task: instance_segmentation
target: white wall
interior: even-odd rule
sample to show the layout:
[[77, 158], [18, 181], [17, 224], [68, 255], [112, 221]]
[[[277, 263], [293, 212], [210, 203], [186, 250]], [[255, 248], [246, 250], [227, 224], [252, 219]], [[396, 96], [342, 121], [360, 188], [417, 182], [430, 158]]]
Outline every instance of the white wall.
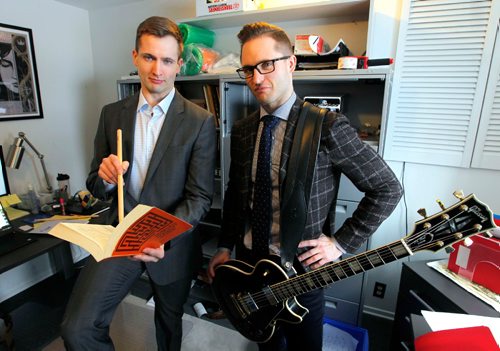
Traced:
[[[413, 233], [415, 223], [423, 218], [417, 213], [418, 209], [425, 208], [429, 217], [441, 211], [436, 201], [438, 198], [447, 208], [459, 201], [453, 195], [454, 190], [462, 190], [466, 196], [474, 192], [479, 201], [486, 203], [494, 213], [500, 213], [500, 189], [497, 185], [500, 175], [500, 171], [447, 167], [409, 163], [389, 162], [393, 169], [404, 186], [405, 194], [397, 209], [372, 237], [370, 243], [372, 249], [386, 245], [407, 235]], [[368, 272], [364, 291], [365, 301], [364, 311], [373, 314], [389, 318], [393, 318], [399, 286], [401, 263], [410, 260], [430, 260], [447, 259], [448, 255], [444, 249], [436, 253], [429, 251], [421, 251], [406, 259], [383, 266]], [[381, 299], [373, 296], [374, 282], [380, 282], [387, 285], [385, 297]]]
[[[97, 113], [94, 90], [94, 77], [88, 12], [50, 0], [41, 1], [33, 0], [0, 0], [0, 23], [30, 28], [32, 31], [44, 118], [15, 121], [0, 121], [0, 142], [3, 146], [5, 154], [19, 131], [23, 131], [38, 150], [45, 155], [45, 160], [52, 185], [56, 186], [56, 173], [65, 173], [70, 175], [70, 185], [73, 192], [84, 187], [89, 165], [95, 124], [89, 122]], [[0, 301], [50, 275], [51, 269], [47, 254], [37, 259], [5, 273], [0, 276]], [[46, 188], [41, 166], [35, 154], [28, 147], [19, 170], [9, 169], [8, 174], [12, 192], [25, 193], [30, 182], [38, 190]]]
[[139, 2], [126, 5], [95, 10], [90, 12], [90, 26], [92, 42], [91, 43], [94, 54], [94, 64], [96, 80], [95, 89], [97, 96], [96, 102], [100, 109], [104, 105], [117, 99], [116, 80], [127, 74], [136, 69], [132, 63], [131, 55], [135, 42], [135, 34], [138, 24], [148, 17], [156, 15], [168, 17], [175, 21], [182, 18], [195, 17], [195, 1], [165, 1], [145, 0]]
[[[87, 123], [89, 117], [96, 114], [95, 96], [93, 92], [94, 78], [88, 12], [50, 0], [45, 1], [23, 0], [10, 1], [0, 0], [0, 23], [4, 23], [32, 29], [44, 118], [27, 120], [0, 122], [0, 141], [4, 147], [5, 154], [19, 131], [23, 131], [36, 148], [44, 155], [51, 183], [55, 187], [57, 173], [65, 173], [70, 175], [71, 190], [77, 190], [83, 187], [90, 159], [90, 145], [94, 126]], [[37, 156], [28, 147], [19, 170], [8, 169], [8, 175], [13, 192], [22, 193], [26, 191], [27, 184], [32, 183], [37, 190], [46, 189], [41, 167]]]

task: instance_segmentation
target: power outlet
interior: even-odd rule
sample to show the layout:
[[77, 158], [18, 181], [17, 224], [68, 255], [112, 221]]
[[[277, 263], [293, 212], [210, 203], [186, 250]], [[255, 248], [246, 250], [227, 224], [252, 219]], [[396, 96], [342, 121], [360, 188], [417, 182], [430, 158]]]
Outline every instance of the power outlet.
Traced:
[[383, 299], [385, 295], [386, 288], [386, 284], [378, 282], [375, 282], [373, 294], [373, 296]]

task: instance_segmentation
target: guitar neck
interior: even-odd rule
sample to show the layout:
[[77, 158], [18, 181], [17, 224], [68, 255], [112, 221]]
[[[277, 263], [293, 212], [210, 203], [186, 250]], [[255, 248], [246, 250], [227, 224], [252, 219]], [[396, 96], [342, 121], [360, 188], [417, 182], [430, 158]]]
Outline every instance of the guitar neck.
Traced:
[[284, 301], [293, 297], [327, 286], [336, 282], [400, 259], [408, 256], [412, 253], [405, 245], [403, 241], [398, 241], [391, 244], [359, 254], [340, 261], [319, 268], [309, 272], [272, 285], [270, 287], [275, 297], [280, 301]]

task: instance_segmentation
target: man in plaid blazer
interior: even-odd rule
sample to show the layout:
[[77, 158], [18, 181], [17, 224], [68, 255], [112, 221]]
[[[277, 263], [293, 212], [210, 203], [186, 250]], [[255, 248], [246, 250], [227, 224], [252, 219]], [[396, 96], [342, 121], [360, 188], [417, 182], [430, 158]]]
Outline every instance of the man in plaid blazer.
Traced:
[[[210, 262], [208, 273], [212, 278], [216, 275], [215, 267], [229, 260], [232, 250], [236, 245], [236, 258], [252, 264], [265, 257], [257, 253], [252, 244], [252, 210], [260, 206], [253, 198], [256, 168], [262, 123], [261, 118], [267, 115], [278, 116], [279, 121], [273, 132], [271, 154], [272, 204], [269, 247], [269, 253], [284, 254], [282, 244], [288, 239], [280, 233], [280, 204], [294, 134], [303, 101], [294, 92], [292, 76], [296, 63], [290, 40], [281, 28], [262, 22], [245, 25], [238, 35], [241, 45], [241, 68], [237, 70], [260, 104], [260, 110], [236, 122], [231, 130], [231, 161], [228, 187], [225, 194], [222, 231], [218, 250]], [[314, 269], [338, 259], [345, 252], [351, 253], [358, 249], [391, 213], [397, 205], [402, 194], [401, 185], [389, 167], [373, 149], [358, 138], [356, 130], [350, 126], [347, 117], [330, 111], [323, 120], [320, 143], [315, 166], [306, 222], [299, 245], [295, 249], [298, 259], [305, 268]], [[321, 350], [324, 307], [324, 290], [320, 289], [301, 295], [296, 300], [310, 311], [300, 324], [282, 324], [269, 341], [259, 344], [260, 350]], [[341, 173], [348, 177], [364, 195], [356, 211], [331, 237], [322, 233], [326, 227], [333, 228], [334, 218], [328, 215], [335, 206]]]

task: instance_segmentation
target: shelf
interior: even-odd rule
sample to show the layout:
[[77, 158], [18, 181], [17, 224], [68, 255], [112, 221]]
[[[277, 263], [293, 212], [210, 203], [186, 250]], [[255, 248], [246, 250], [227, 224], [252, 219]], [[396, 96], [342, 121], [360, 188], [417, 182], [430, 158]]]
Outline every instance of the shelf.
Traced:
[[[385, 75], [392, 72], [394, 66], [381, 66], [371, 67], [367, 69], [343, 70], [296, 70], [293, 74], [294, 79], [311, 79], [334, 78], [357, 80], [361, 77], [363, 79], [371, 79], [369, 78], [379, 79]], [[239, 77], [236, 73], [232, 74], [228, 73], [224, 74], [207, 74], [205, 73], [191, 76], [176, 76], [176, 82], [203, 81], [202, 82], [223, 80], [228, 81], [234, 81], [235, 83], [246, 84], [244, 80], [239, 78]], [[132, 76], [125, 79], [118, 79], [117, 83], [122, 84], [129, 84], [140, 83], [140, 80], [138, 76]]]
[[320, 2], [283, 7], [279, 7], [267, 9], [237, 12], [232, 12], [224, 14], [204, 16], [189, 19], [179, 20], [180, 23], [186, 23], [208, 29], [216, 29], [228, 27], [240, 27], [245, 23], [249, 23], [257, 21], [263, 21], [273, 23], [308, 19], [331, 18], [336, 18], [347, 17], [351, 19], [368, 19], [370, 0], [330, 0]]

